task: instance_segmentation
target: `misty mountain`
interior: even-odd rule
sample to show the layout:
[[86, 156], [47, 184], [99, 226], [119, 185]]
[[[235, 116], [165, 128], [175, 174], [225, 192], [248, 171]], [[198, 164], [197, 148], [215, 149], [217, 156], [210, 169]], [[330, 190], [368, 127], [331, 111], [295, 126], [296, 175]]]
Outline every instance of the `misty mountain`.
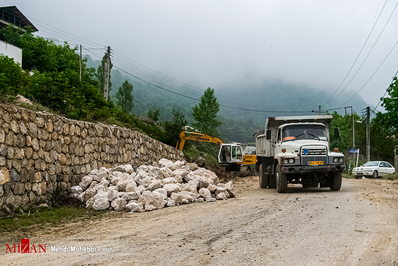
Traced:
[[[328, 91], [314, 88], [304, 84], [287, 83], [281, 80], [273, 80], [253, 81], [249, 79], [238, 81], [215, 88], [215, 93], [220, 105], [219, 119], [224, 123], [218, 128], [224, 141], [233, 141], [245, 143], [254, 141], [253, 135], [257, 129], [263, 129], [266, 118], [274, 116], [286, 116], [318, 114], [319, 106], [328, 101], [334, 90]], [[160, 109], [160, 119], [163, 121], [172, 119], [171, 113], [173, 109], [184, 113], [190, 125], [193, 121], [192, 108], [198, 103], [206, 88], [200, 89], [186, 85], [177, 84], [165, 79], [164, 82], [146, 77], [141, 78], [156, 85], [151, 85], [119, 71], [113, 67], [111, 74], [112, 88], [109, 95], [113, 98], [121, 84], [127, 79], [133, 86], [134, 105], [133, 114], [145, 117], [149, 110]], [[345, 91], [328, 105], [321, 107], [322, 113], [328, 110], [331, 114], [335, 111], [344, 114], [344, 106], [353, 106], [355, 112], [361, 115], [361, 110], [367, 106], [366, 102], [357, 95], [349, 104], [343, 105], [355, 93], [351, 91]], [[100, 63], [100, 59], [95, 61], [86, 55], [88, 66], [97, 68]], [[167, 90], [174, 91], [175, 95]], [[346, 111], [351, 112], [351, 108]]]

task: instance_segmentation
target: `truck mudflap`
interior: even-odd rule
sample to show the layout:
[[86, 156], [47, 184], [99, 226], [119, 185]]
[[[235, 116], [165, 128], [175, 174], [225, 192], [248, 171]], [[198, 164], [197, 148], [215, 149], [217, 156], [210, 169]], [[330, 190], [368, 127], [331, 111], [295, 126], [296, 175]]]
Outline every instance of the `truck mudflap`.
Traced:
[[318, 173], [337, 172], [341, 172], [345, 169], [345, 165], [323, 165], [321, 166], [283, 166], [282, 165], [281, 170], [283, 174], [297, 174], [314, 173]]

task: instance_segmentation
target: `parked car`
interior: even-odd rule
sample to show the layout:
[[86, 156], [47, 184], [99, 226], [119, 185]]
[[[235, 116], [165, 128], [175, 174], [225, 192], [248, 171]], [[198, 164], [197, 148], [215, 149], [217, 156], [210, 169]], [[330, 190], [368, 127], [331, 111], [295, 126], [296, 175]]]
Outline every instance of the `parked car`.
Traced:
[[361, 176], [376, 178], [389, 174], [391, 174], [395, 173], [395, 169], [390, 163], [383, 161], [370, 161], [359, 167], [354, 168], [352, 172], [356, 179], [363, 177]]

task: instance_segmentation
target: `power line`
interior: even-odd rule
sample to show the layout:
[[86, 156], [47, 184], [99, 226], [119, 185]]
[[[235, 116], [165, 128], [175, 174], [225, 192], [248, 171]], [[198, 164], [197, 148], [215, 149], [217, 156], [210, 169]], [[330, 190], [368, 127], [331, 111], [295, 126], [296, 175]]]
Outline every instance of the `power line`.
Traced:
[[341, 83], [340, 84], [338, 88], [336, 90], [330, 97], [322, 106], [323, 106], [329, 103], [333, 97], [337, 92], [340, 88], [350, 73], [357, 61], [362, 52], [370, 37], [381, 15], [384, 9], [386, 4], [387, 4], [388, 0], [386, 0], [371, 30], [360, 51], [351, 67]]
[[[96, 49], [103, 49], [107, 46], [102, 45], [80, 37], [62, 30], [32, 18], [31, 19], [42, 24], [44, 24], [40, 26], [51, 32], [50, 35], [55, 35], [63, 37], [61, 38], [71, 39], [79, 42], [88, 44], [89, 43], [97, 45], [102, 48], [88, 48], [84, 47], [85, 50], [89, 52], [95, 56], [99, 59], [102, 57], [92, 51], [92, 50]], [[293, 113], [312, 113], [312, 111], [292, 110], [291, 111], [285, 110], [264, 110], [243, 108], [224, 104], [221, 103], [220, 106], [223, 107], [228, 108], [245, 111], [256, 112], [270, 112]], [[139, 77], [128, 72], [116, 66], [114, 67], [119, 70], [137, 79], [147, 83], [153, 86], [177, 95], [197, 101], [200, 101], [200, 99], [185, 95], [185, 94], [174, 91], [155, 84]], [[151, 72], [147, 71], [147, 77], [153, 79], [150, 75], [153, 74], [152, 72], [156, 73], [156, 76], [161, 76], [170, 80], [173, 80], [180, 83], [192, 88], [199, 89], [188, 84], [184, 83], [172, 78], [150, 69], [130, 59], [129, 60], [140, 66], [142, 71], [142, 67], [150, 70]], [[166, 83], [163, 79], [160, 83]], [[125, 60], [127, 64], [131, 63]], [[174, 82], [168, 81], [169, 84]], [[180, 85], [178, 86], [183, 88], [185, 88]], [[235, 99], [240, 102], [240, 99]], [[46, 31], [42, 32], [50, 33]], [[85, 40], [84, 42], [80, 40]], [[44, 25], [49, 27], [42, 26]], [[192, 90], [189, 91], [192, 93]], [[196, 93], [198, 92], [194, 90]]]
[[[81, 39], [79, 40], [83, 40], [89, 42], [89, 43], [97, 45], [101, 47], [106, 47], [102, 45], [87, 39], [79, 37], [79, 36], [72, 34], [57, 28], [42, 22], [33, 18], [29, 17], [29, 19], [31, 19], [42, 24], [54, 29], [75, 37]], [[43, 25], [42, 27], [44, 27]]]
[[364, 64], [375, 46], [377, 43], [379, 39], [390, 20], [398, 5], [398, 3], [397, 3], [391, 13], [383, 28], [377, 38], [370, 50], [361, 64], [350, 80], [345, 86], [329, 103], [336, 99], [348, 86], [357, 74]]
[[383, 60], [376, 70], [375, 71], [362, 87], [345, 103], [341, 106], [347, 105], [346, 104], [350, 101], [364, 88], [377, 72], [383, 64], [395, 47], [398, 43], [398, 40], [393, 46], [387, 55]]
[[374, 114], [374, 112], [381, 102], [384, 97], [388, 91], [388, 89], [391, 85], [396, 77], [397, 77], [398, 73], [398, 71], [397, 71], [394, 77], [393, 76], [391, 83], [390, 81], [390, 86], [388, 87], [387, 88], [385, 92], [376, 106], [372, 111]]
[[[186, 98], [200, 102], [201, 100], [197, 98], [192, 97], [173, 91], [157, 85], [147, 81], [122, 69], [116, 66], [114, 67], [118, 69], [118, 70], [137, 79], [147, 83], [162, 90], [168, 91], [169, 92], [180, 96]], [[290, 110], [291, 111], [283, 110], [268, 110], [250, 109], [237, 107], [221, 104], [219, 104], [220, 106], [233, 109], [246, 111], [257, 112], [275, 112], [294, 113], [312, 113], [312, 111], [294, 110], [296, 111]]]

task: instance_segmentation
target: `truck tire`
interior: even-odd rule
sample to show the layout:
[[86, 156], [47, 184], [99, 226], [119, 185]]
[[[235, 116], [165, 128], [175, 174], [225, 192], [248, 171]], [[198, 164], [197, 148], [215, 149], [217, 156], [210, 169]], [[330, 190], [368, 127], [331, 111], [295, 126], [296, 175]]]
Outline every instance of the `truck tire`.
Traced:
[[259, 167], [259, 182], [260, 188], [265, 189], [263, 188], [267, 188], [268, 184], [268, 175], [264, 173], [263, 167], [262, 163]]
[[278, 193], [285, 193], [287, 190], [287, 174], [283, 174], [281, 171], [281, 166], [278, 164], [276, 167], [275, 177], [276, 181], [276, 186]]
[[333, 172], [333, 177], [332, 177], [330, 189], [333, 191], [339, 191], [341, 187], [342, 181], [342, 172], [335, 172], [334, 174]]

